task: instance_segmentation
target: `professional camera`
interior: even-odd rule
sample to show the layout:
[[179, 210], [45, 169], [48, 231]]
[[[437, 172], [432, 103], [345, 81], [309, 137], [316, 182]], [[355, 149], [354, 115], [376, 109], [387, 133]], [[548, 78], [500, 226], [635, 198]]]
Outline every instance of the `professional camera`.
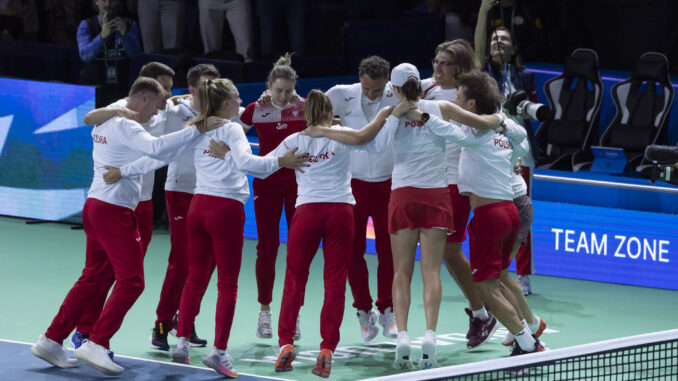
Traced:
[[649, 145], [645, 151], [645, 159], [652, 162], [652, 166], [642, 171], [644, 176], [650, 178], [651, 182], [654, 183], [658, 180], [662, 180], [671, 184], [678, 185], [678, 167], [675, 166], [678, 162], [678, 146]]
[[539, 103], [535, 103], [528, 100], [528, 96], [525, 91], [519, 90], [508, 95], [506, 102], [506, 109], [509, 114], [524, 119], [528, 119], [540, 121], [544, 121], [552, 119], [552, 113], [548, 106]]

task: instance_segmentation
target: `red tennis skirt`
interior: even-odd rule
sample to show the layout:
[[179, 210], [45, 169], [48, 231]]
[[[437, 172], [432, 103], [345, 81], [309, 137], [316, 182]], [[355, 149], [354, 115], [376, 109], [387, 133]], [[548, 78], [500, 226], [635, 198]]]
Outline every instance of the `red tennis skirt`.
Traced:
[[420, 228], [430, 229], [435, 228], [447, 229], [451, 233], [455, 231], [453, 213], [449, 189], [447, 187], [443, 188], [429, 188], [404, 187], [395, 189], [391, 192], [388, 211], [389, 234], [407, 228], [411, 229]]

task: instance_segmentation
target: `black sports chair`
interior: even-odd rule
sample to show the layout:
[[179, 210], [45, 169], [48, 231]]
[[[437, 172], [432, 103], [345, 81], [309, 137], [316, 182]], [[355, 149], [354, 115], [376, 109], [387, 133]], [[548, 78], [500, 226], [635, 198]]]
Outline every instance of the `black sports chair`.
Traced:
[[536, 165], [541, 168], [577, 171], [593, 160], [589, 148], [592, 142], [597, 141], [599, 117], [603, 94], [603, 85], [598, 69], [598, 57], [595, 51], [588, 49], [577, 49], [566, 59], [563, 73], [545, 83], [544, 89], [553, 113], [553, 119], [542, 123], [536, 134], [541, 157]]
[[628, 161], [627, 170], [634, 171], [642, 169], [643, 155], [647, 146], [651, 144], [661, 144], [664, 137], [666, 127], [673, 103], [674, 91], [669, 77], [667, 57], [661, 53], [647, 52], [642, 55], [630, 77], [626, 80], [617, 84], [612, 87], [611, 93], [616, 109], [616, 115], [600, 139], [600, 146], [616, 147], [624, 149]]

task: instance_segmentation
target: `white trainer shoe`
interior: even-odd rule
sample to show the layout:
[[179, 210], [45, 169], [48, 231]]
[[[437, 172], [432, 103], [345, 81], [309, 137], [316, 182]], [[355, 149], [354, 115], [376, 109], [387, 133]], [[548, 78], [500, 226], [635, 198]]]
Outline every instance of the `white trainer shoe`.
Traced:
[[78, 366], [78, 360], [68, 357], [63, 346], [56, 342], [42, 335], [39, 338], [38, 342], [31, 347], [31, 352], [39, 358], [51, 364], [60, 368], [72, 368]]
[[398, 338], [398, 332], [396, 320], [394, 312], [392, 307], [388, 307], [390, 308], [385, 309], [383, 314], [380, 314], [378, 319], [380, 324], [383, 326], [383, 335], [388, 338]]
[[424, 369], [430, 369], [438, 366], [437, 362], [436, 351], [436, 333], [430, 330], [427, 330], [422, 341], [421, 348], [421, 356], [420, 360], [418, 364], [419, 368]]
[[366, 312], [358, 309], [357, 314], [360, 325], [361, 333], [362, 337], [365, 342], [368, 342], [375, 338], [379, 332], [379, 328], [375, 325], [378, 318], [377, 312], [373, 310]]
[[396, 346], [396, 351], [395, 360], [393, 366], [395, 369], [402, 370], [408, 370], [413, 368], [413, 363], [410, 357], [411, 348], [410, 343], [410, 339], [407, 331], [403, 331], [398, 333], [398, 338]]
[[86, 340], [79, 348], [74, 351], [76, 359], [90, 366], [107, 375], [118, 375], [125, 371], [123, 367], [115, 363], [109, 356], [108, 349], [89, 340]]
[[203, 359], [203, 364], [213, 369], [219, 373], [227, 377], [232, 378], [237, 378], [239, 375], [235, 369], [233, 364], [233, 360], [231, 356], [224, 350], [222, 351], [215, 348]]
[[184, 337], [180, 337], [176, 345], [171, 354], [171, 361], [186, 364], [190, 364], [190, 343]]
[[271, 328], [272, 315], [270, 311], [260, 311], [259, 314], [256, 335], [259, 338], [263, 338], [267, 339], [272, 338], [272, 326]]
[[295, 341], [299, 341], [301, 339], [300, 322], [300, 318], [299, 316], [297, 317], [295, 335], [293, 336], [293, 340]]

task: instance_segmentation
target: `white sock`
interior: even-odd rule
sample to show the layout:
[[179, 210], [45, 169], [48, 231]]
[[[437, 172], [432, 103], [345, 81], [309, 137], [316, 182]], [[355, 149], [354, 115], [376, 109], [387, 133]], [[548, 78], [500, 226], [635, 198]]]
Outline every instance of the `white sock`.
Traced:
[[472, 314], [474, 318], [479, 318], [483, 321], [485, 321], [490, 318], [487, 312], [487, 311], [484, 306], [480, 308], [482, 309], [472, 311]]
[[533, 322], [528, 324], [529, 327], [532, 333], [537, 333], [535, 332], [539, 329], [541, 320], [538, 316], [534, 315], [534, 320]]
[[397, 340], [398, 342], [402, 341], [406, 341], [409, 342], [410, 340], [409, 335], [407, 331], [399, 331], [398, 333]]
[[435, 345], [436, 341], [436, 334], [434, 331], [430, 330], [426, 330], [425, 334], [423, 338], [423, 341], [432, 341]]
[[528, 329], [522, 329], [519, 333], [514, 335], [517, 342], [522, 350], [530, 352], [534, 351], [536, 342], [534, 338]]
[[524, 319], [521, 321], [524, 328], [527, 329], [527, 330], [529, 334], [533, 334], [534, 333], [525, 319]]
[[226, 350], [219, 349], [215, 347], [214, 346], [214, 350], [220, 355], [224, 355], [226, 352]]

